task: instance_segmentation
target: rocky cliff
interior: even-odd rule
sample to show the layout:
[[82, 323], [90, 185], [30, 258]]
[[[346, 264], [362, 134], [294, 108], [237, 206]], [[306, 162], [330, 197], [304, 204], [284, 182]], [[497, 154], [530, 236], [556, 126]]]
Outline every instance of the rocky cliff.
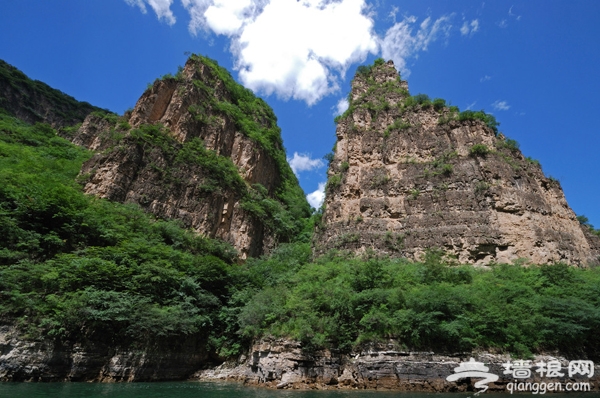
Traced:
[[19, 70], [0, 59], [0, 106], [18, 118], [29, 123], [44, 122], [49, 124], [56, 128], [73, 125], [82, 122], [89, 113], [103, 110], [86, 102], [79, 102], [72, 97], [57, 90], [40, 81], [30, 79]]
[[208, 361], [208, 354], [204, 343], [201, 338], [193, 337], [177, 340], [165, 339], [150, 346], [133, 348], [129, 347], [120, 347], [117, 342], [83, 341], [60, 342], [56, 340], [25, 340], [21, 332], [13, 326], [1, 325], [0, 330], [0, 381], [96, 381], [115, 382], [181, 380], [188, 378]]
[[157, 79], [138, 101], [134, 109], [121, 118], [97, 114], [90, 115], [73, 138], [73, 142], [98, 152], [95, 156], [83, 166], [81, 173], [87, 177], [84, 192], [119, 202], [136, 203], [161, 218], [177, 219], [200, 234], [230, 242], [239, 251], [241, 259], [266, 253], [278, 242], [294, 239], [301, 229], [300, 218], [309, 216], [309, 208], [301, 189], [287, 162], [275, 116], [266, 103], [233, 81], [229, 73], [207, 58], [192, 56], [177, 75]]
[[[564, 358], [547, 355], [539, 355], [529, 362], [532, 369], [531, 377], [524, 379], [517, 379], [505, 374], [505, 364], [514, 360], [508, 355], [500, 355], [483, 352], [477, 353], [458, 353], [450, 355], [441, 355], [430, 352], [413, 352], [398, 350], [392, 340], [387, 344], [378, 344], [350, 354], [342, 354], [326, 350], [311, 352], [303, 351], [299, 342], [282, 339], [265, 339], [253, 345], [248, 357], [243, 356], [238, 363], [224, 364], [214, 369], [198, 371], [193, 378], [201, 380], [225, 380], [240, 381], [249, 385], [257, 385], [281, 389], [367, 389], [436, 392], [481, 392], [484, 386], [494, 392], [503, 392], [512, 388], [517, 391], [516, 386], [507, 384], [517, 382], [528, 382], [530, 392], [532, 383], [561, 383], [561, 391], [565, 391], [566, 383], [580, 382], [589, 383], [591, 391], [598, 391], [598, 365], [594, 370], [593, 377], [581, 376], [567, 377], [569, 361]], [[475, 385], [483, 376], [460, 378], [454, 381], [448, 381], [447, 377], [455, 373], [458, 366], [473, 359], [485, 365], [489, 373], [499, 376], [494, 382], [486, 382], [481, 386]], [[536, 373], [534, 364], [550, 361], [559, 361], [563, 372], [561, 378], [545, 378]]]
[[400, 79], [392, 63], [377, 62], [373, 67], [360, 69], [353, 81], [348, 112], [338, 118], [335, 154], [330, 165], [322, 224], [315, 239], [317, 254], [332, 249], [343, 249], [358, 253], [371, 249], [381, 253], [418, 259], [426, 249], [439, 248], [456, 257], [463, 263], [510, 262], [520, 258], [539, 264], [563, 262], [575, 265], [593, 264], [599, 262], [598, 238], [584, 231], [567, 203], [558, 181], [545, 176], [538, 163], [523, 156], [515, 142], [498, 133], [496, 120], [482, 112], [460, 112], [455, 108], [446, 106], [443, 100], [430, 101], [426, 96], [410, 96], [407, 83]]

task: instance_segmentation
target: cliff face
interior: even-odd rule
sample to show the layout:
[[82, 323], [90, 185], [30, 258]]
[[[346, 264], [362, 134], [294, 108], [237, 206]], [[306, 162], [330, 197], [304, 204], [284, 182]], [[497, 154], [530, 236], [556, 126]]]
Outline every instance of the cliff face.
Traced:
[[[451, 355], [441, 355], [430, 352], [413, 352], [398, 350], [391, 344], [379, 344], [351, 354], [342, 354], [325, 350], [308, 353], [302, 350], [299, 342], [282, 339], [265, 339], [253, 345], [247, 358], [242, 356], [240, 363], [220, 366], [216, 368], [197, 372], [193, 377], [202, 380], [230, 380], [241, 381], [249, 385], [258, 385], [281, 389], [366, 389], [435, 392], [482, 392], [481, 388], [486, 387], [493, 392], [505, 392], [511, 388], [507, 385], [520, 380], [504, 374], [504, 364], [511, 361], [510, 356], [486, 353], [458, 353]], [[461, 363], [468, 362], [471, 358], [484, 363], [491, 373], [499, 376], [495, 382], [485, 382], [483, 386], [476, 386], [477, 378], [463, 378], [453, 381], [446, 380]], [[563, 383], [575, 381], [590, 382], [591, 390], [597, 391], [597, 365], [592, 379], [585, 377], [568, 378], [567, 376], [550, 380]], [[532, 362], [559, 360], [565, 375], [569, 361], [564, 358], [537, 355]], [[526, 380], [530, 382], [548, 382], [548, 379], [540, 378], [538, 373], [532, 372], [533, 377]]]
[[427, 248], [440, 248], [465, 263], [511, 262], [521, 257], [540, 264], [560, 261], [575, 265], [596, 263], [600, 254], [596, 237], [584, 231], [566, 201], [559, 182], [544, 176], [539, 165], [523, 157], [515, 142], [496, 134], [494, 123], [482, 114], [458, 114], [456, 110], [409, 95], [407, 83], [399, 79], [392, 62], [359, 72], [353, 81], [350, 108], [338, 121], [336, 152], [330, 167], [322, 225], [315, 240], [317, 253], [336, 248], [360, 253], [370, 249], [393, 256], [405, 256], [418, 259]]
[[266, 253], [276, 242], [290, 240], [296, 232], [294, 222], [275, 215], [284, 213], [295, 219], [309, 214], [309, 208], [295, 177], [287, 163], [275, 117], [269, 107], [247, 90], [236, 84], [225, 70], [205, 58], [193, 56], [176, 76], [157, 80], [141, 97], [133, 110], [118, 120], [92, 114], [85, 121], [73, 139], [74, 143], [100, 152], [84, 165], [81, 173], [88, 177], [84, 192], [121, 202], [136, 203], [159, 217], [178, 219], [201, 234], [230, 242], [240, 253], [241, 259]]
[[176, 341], [168, 339], [148, 347], [142, 347], [137, 349], [121, 348], [113, 342], [69, 342], [61, 343], [49, 340], [35, 341], [25, 339], [15, 327], [2, 325], [0, 329], [0, 381], [93, 381], [116, 382], [182, 380], [191, 376], [197, 369], [206, 364], [208, 357], [204, 342], [193, 338], [187, 338]]
[[79, 102], [72, 97], [48, 86], [44, 83], [36, 80], [32, 80], [16, 68], [1, 60], [0, 61], [0, 106], [18, 118], [29, 123], [44, 122], [50, 124], [55, 128], [73, 125], [82, 122], [87, 115], [94, 111], [102, 111], [100, 108], [93, 106], [86, 102]]

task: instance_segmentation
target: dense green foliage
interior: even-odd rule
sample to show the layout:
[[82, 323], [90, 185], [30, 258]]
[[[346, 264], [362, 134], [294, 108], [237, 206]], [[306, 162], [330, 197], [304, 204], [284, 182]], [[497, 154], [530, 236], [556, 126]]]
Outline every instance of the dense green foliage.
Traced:
[[405, 349], [431, 349], [441, 352], [452, 352], [483, 348], [527, 356], [536, 351], [557, 349], [564, 353], [597, 356], [600, 352], [600, 339], [596, 333], [600, 320], [600, 269], [579, 269], [562, 264], [524, 267], [520, 264], [510, 265], [492, 265], [489, 270], [457, 265], [442, 260], [440, 253], [430, 252], [421, 264], [398, 260], [371, 258], [359, 259], [330, 255], [310, 263], [307, 250], [303, 255], [280, 255], [275, 259], [257, 260], [250, 266], [248, 279], [254, 281], [261, 287], [241, 310], [239, 322], [245, 336], [257, 337], [265, 333], [296, 338], [304, 342], [306, 347], [333, 347], [348, 350], [363, 343], [394, 338]]
[[14, 319], [33, 336], [46, 335], [62, 338], [80, 338], [84, 335], [94, 335], [121, 343], [143, 343], [165, 336], [187, 336], [195, 334], [206, 340], [219, 337], [224, 327], [219, 317], [227, 296], [228, 277], [235, 252], [229, 245], [193, 235], [173, 222], [155, 220], [136, 207], [112, 203], [84, 195], [75, 180], [81, 164], [90, 154], [57, 136], [55, 131], [46, 125], [27, 125], [5, 114], [0, 114], [0, 233], [4, 236], [0, 243], [0, 317]]
[[[306, 350], [329, 347], [348, 352], [365, 344], [393, 339], [401, 348], [450, 352], [487, 349], [526, 356], [535, 351], [559, 350], [566, 354], [600, 358], [600, 268], [580, 269], [560, 264], [541, 266], [494, 264], [487, 269], [455, 264], [433, 250], [420, 262], [374, 257], [356, 258], [333, 252], [313, 260], [309, 237], [321, 214], [307, 220], [305, 200], [294, 179], [283, 170], [283, 183], [274, 199], [261, 185], [247, 186], [230, 160], [206, 149], [199, 139], [178, 145], [162, 126], [142, 126], [123, 135], [131, 127], [122, 125], [113, 130], [116, 151], [126, 140], [140, 146], [146, 154], [160, 150], [172, 169], [159, 170], [167, 180], [176, 175], [173, 169], [197, 165], [207, 172], [202, 188], [208, 192], [226, 188], [242, 195], [242, 207], [264, 221], [271, 230], [295, 243], [281, 244], [270, 256], [251, 258], [243, 265], [233, 264], [235, 253], [227, 244], [195, 235], [172, 222], [155, 219], [134, 206], [113, 203], [84, 195], [76, 180], [82, 164], [91, 154], [59, 137], [48, 124], [27, 125], [0, 110], [0, 256], [0, 320], [17, 324], [31, 337], [77, 340], [98, 338], [114, 345], [149, 345], [165, 339], [195, 338], [204, 341], [212, 352], [223, 358], [241, 353], [251, 339], [269, 335], [290, 337], [302, 341]], [[231, 86], [233, 105], [220, 104], [219, 110], [233, 116], [246, 133], [262, 135], [259, 120], [269, 116], [247, 91]], [[430, 173], [452, 174], [451, 158], [457, 154], [451, 151], [431, 163]], [[267, 133], [258, 137], [280, 162], [283, 149]], [[516, 141], [507, 140], [497, 144], [498, 149], [518, 150]], [[328, 181], [328, 190], [340, 184], [344, 174], [335, 174]], [[393, 246], [403, 239], [389, 232], [381, 236]], [[473, 155], [484, 155], [490, 149], [473, 146]], [[429, 106], [442, 111], [442, 100], [434, 99]], [[421, 96], [414, 101], [422, 106], [429, 100]], [[398, 122], [393, 128], [400, 130], [410, 127]], [[581, 215], [578, 221], [591, 228], [587, 219]], [[345, 172], [350, 164], [342, 163], [339, 171]], [[104, 114], [118, 125], [118, 117]], [[349, 241], [359, 237], [351, 234], [343, 237]]]
[[58, 90], [52, 88], [46, 84], [37, 80], [29, 79], [24, 73], [10, 65], [4, 61], [0, 60], [0, 86], [6, 95], [7, 92], [12, 92], [17, 101], [10, 101], [6, 98], [0, 97], [0, 106], [11, 113], [14, 113], [19, 108], [21, 114], [27, 116], [28, 120], [40, 122], [45, 121], [45, 116], [39, 113], [43, 111], [40, 107], [43, 103], [52, 104], [52, 108], [49, 113], [55, 116], [56, 119], [62, 119], [63, 123], [58, 123], [62, 125], [74, 124], [83, 120], [87, 114], [95, 110], [100, 110], [100, 108], [95, 107], [86, 102], [80, 102], [68, 95]]

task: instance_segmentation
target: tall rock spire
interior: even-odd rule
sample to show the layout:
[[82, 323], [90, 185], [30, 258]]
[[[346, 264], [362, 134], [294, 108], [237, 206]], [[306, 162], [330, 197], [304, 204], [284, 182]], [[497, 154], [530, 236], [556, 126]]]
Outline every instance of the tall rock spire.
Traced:
[[372, 250], [381, 254], [419, 259], [426, 249], [437, 248], [457, 257], [460, 262], [483, 264], [494, 262], [510, 262], [520, 258], [536, 263], [565, 262], [576, 266], [597, 263], [600, 253], [598, 239], [582, 228], [568, 204], [558, 181], [544, 175], [538, 163], [525, 158], [515, 142], [498, 133], [495, 118], [482, 112], [458, 112], [458, 108], [446, 106], [443, 100], [430, 100], [426, 95], [410, 96], [406, 82], [401, 80], [392, 63], [379, 60], [372, 67], [360, 67], [353, 81], [349, 108], [337, 121], [335, 154], [329, 168], [324, 213], [315, 238], [316, 253], [337, 249], [360, 253]]

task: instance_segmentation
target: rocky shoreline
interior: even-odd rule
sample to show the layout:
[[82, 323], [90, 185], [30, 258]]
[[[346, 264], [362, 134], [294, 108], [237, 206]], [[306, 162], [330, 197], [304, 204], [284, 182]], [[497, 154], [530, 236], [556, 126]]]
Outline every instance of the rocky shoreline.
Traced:
[[[480, 379], [472, 378], [464, 378], [453, 382], [445, 380], [460, 364], [468, 361], [472, 358], [485, 364], [490, 373], [499, 375], [499, 380], [487, 384], [488, 391], [503, 392], [514, 379], [505, 376], [503, 364], [511, 360], [510, 356], [485, 353], [460, 353], [449, 355], [441, 355], [430, 352], [408, 352], [395, 350], [393, 345], [373, 347], [362, 352], [346, 355], [328, 351], [318, 351], [310, 354], [304, 353], [299, 342], [282, 339], [265, 339], [254, 345], [248, 357], [244, 356], [236, 363], [226, 363], [215, 368], [200, 371], [194, 374], [193, 379], [206, 381], [217, 380], [225, 380], [238, 381], [248, 385], [282, 389], [364, 389], [433, 392], [457, 392], [478, 391], [473, 384]], [[571, 383], [589, 382], [592, 391], [598, 391], [598, 366], [592, 378], [582, 377], [541, 378], [533, 371], [534, 378], [526, 380], [532, 383], [549, 382]], [[569, 362], [566, 358], [547, 356], [535, 356], [531, 363], [544, 362], [559, 360], [564, 373]]]
[[[328, 350], [305, 352], [299, 342], [285, 339], [266, 338], [253, 344], [247, 355], [240, 356], [237, 361], [223, 363], [215, 367], [207, 367], [210, 358], [200, 343], [191, 341], [181, 342], [177, 345], [163, 344], [136, 350], [116, 349], [97, 343], [57, 345], [46, 341], [24, 341], [14, 327], [2, 326], [0, 330], [0, 381], [54, 382], [61, 381], [128, 382], [181, 380], [241, 382], [246, 385], [278, 389], [360, 389], [426, 392], [476, 392], [482, 389], [474, 385], [482, 378], [466, 377], [451, 382], [446, 379], [472, 358], [498, 378], [486, 384], [488, 391], [503, 392], [510, 390], [509, 384], [519, 380], [504, 375], [504, 364], [515, 359], [509, 356], [483, 352], [475, 353], [438, 354], [431, 352], [413, 352], [398, 350], [393, 342], [366, 348], [360, 352], [344, 354]], [[590, 391], [598, 391], [600, 367], [595, 366], [592, 377], [581, 375], [567, 377], [568, 359], [546, 355], [535, 357], [531, 362], [532, 378], [521, 379], [530, 383], [561, 383], [563, 387], [570, 383], [589, 383]], [[537, 374], [533, 365], [541, 362], [559, 361], [564, 377], [542, 378]]]

